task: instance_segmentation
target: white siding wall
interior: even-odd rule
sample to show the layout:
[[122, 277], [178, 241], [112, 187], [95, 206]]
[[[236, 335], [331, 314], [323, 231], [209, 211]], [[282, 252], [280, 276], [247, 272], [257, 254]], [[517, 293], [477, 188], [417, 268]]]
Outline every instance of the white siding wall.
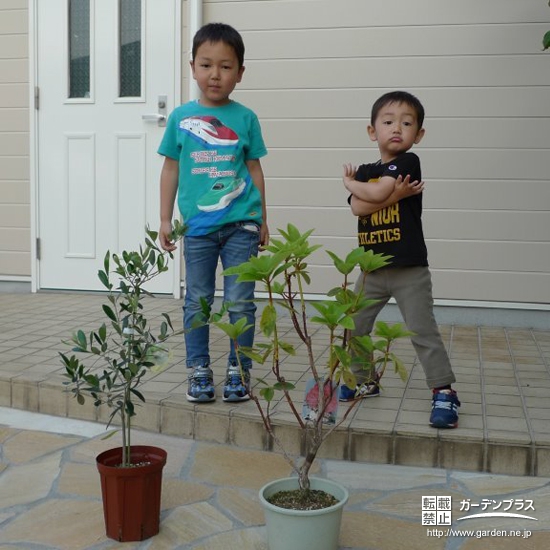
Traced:
[[[426, 106], [426, 136], [416, 151], [421, 156], [426, 183], [424, 222], [434, 283], [434, 296], [440, 299], [495, 301], [550, 304], [550, 160], [550, 53], [541, 52], [542, 35], [550, 28], [550, 9], [545, 0], [415, 0], [294, 0], [226, 1], [206, 0], [204, 8], [204, 22], [225, 21], [240, 30], [246, 43], [246, 73], [234, 97], [258, 112], [270, 153], [263, 163], [267, 178], [269, 219], [272, 234], [291, 221], [302, 229], [316, 228], [314, 239], [340, 255], [355, 247], [355, 221], [348, 209], [340, 175], [343, 162], [363, 163], [376, 160], [378, 152], [365, 133], [372, 102], [385, 91], [404, 88], [418, 96]], [[313, 292], [324, 292], [336, 282], [324, 251], [315, 256]]]
[[[426, 108], [426, 137], [416, 151], [421, 156], [426, 184], [424, 221], [436, 298], [550, 304], [550, 183], [548, 174], [550, 139], [550, 53], [541, 51], [541, 37], [550, 27], [550, 11], [545, 0], [416, 0], [257, 0], [204, 0], [204, 21], [226, 21], [242, 31], [247, 48], [245, 76], [234, 97], [256, 110], [261, 120], [270, 154], [263, 162], [267, 178], [271, 233], [291, 222], [303, 229], [315, 228], [315, 240], [341, 255], [355, 246], [355, 219], [350, 215], [339, 175], [342, 162], [370, 162], [378, 156], [365, 131], [372, 102], [389, 89], [406, 89], [419, 96]], [[29, 183], [28, 0], [1, 0], [0, 5], [0, 278], [29, 278], [31, 270]], [[337, 282], [323, 252], [316, 253], [312, 291], [321, 293]], [[182, 100], [187, 100], [188, 58], [187, 0], [182, 0], [183, 49]]]
[[29, 175], [29, 120], [28, 89], [28, 19], [27, 0], [1, 0], [0, 5], [0, 278], [28, 278], [30, 274], [30, 198]]

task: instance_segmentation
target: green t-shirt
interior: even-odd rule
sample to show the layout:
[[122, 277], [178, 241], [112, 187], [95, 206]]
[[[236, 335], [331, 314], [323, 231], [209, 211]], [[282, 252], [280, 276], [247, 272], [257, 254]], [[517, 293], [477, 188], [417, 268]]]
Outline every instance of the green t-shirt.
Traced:
[[258, 119], [254, 112], [239, 103], [233, 101], [221, 107], [203, 107], [196, 100], [177, 107], [169, 116], [164, 136], [158, 150], [159, 154], [179, 161], [178, 205], [189, 236], [206, 235], [228, 224], [238, 222], [252, 222], [262, 225], [262, 204], [260, 192], [254, 184], [246, 165], [246, 161], [261, 158], [267, 154]]

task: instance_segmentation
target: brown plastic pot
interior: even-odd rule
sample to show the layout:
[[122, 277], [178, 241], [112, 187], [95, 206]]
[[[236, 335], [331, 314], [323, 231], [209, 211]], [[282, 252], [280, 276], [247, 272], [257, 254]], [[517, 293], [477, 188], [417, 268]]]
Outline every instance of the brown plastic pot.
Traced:
[[131, 464], [145, 464], [128, 468], [120, 467], [122, 459], [122, 448], [115, 448], [104, 452], [96, 457], [97, 468], [100, 474], [106, 531], [107, 536], [120, 542], [144, 540], [153, 536], [159, 532], [160, 517], [160, 507], [162, 480], [162, 471], [166, 462], [167, 454], [163, 449], [151, 446], [131, 446]]

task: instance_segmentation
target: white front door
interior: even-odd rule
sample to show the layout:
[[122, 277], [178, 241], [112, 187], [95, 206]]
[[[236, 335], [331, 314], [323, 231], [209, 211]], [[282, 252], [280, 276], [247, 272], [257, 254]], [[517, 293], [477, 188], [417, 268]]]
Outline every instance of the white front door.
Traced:
[[[37, 24], [37, 83], [39, 90], [39, 108], [37, 113], [38, 185], [39, 288], [95, 290], [104, 289], [96, 276], [107, 251], [135, 250], [144, 241], [146, 224], [156, 231], [159, 224], [159, 178], [162, 160], [156, 152], [163, 134], [163, 121], [158, 115], [167, 115], [174, 106], [179, 44], [178, 0], [38, 0], [36, 4]], [[172, 271], [158, 278], [149, 289], [154, 292], [173, 293], [175, 281]]]

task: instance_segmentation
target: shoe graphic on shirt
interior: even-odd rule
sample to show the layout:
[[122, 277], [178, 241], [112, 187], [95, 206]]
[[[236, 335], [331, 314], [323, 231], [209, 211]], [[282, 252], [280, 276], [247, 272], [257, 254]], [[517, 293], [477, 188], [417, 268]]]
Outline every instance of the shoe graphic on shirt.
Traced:
[[237, 144], [239, 140], [237, 134], [231, 129], [223, 125], [220, 120], [213, 116], [195, 116], [182, 119], [179, 125], [182, 130], [204, 145], [209, 146], [233, 146]]
[[216, 180], [210, 190], [197, 201], [197, 206], [201, 211], [208, 212], [217, 211], [225, 208], [236, 198], [241, 194], [246, 186], [246, 182], [242, 178], [236, 179], [229, 177]]

